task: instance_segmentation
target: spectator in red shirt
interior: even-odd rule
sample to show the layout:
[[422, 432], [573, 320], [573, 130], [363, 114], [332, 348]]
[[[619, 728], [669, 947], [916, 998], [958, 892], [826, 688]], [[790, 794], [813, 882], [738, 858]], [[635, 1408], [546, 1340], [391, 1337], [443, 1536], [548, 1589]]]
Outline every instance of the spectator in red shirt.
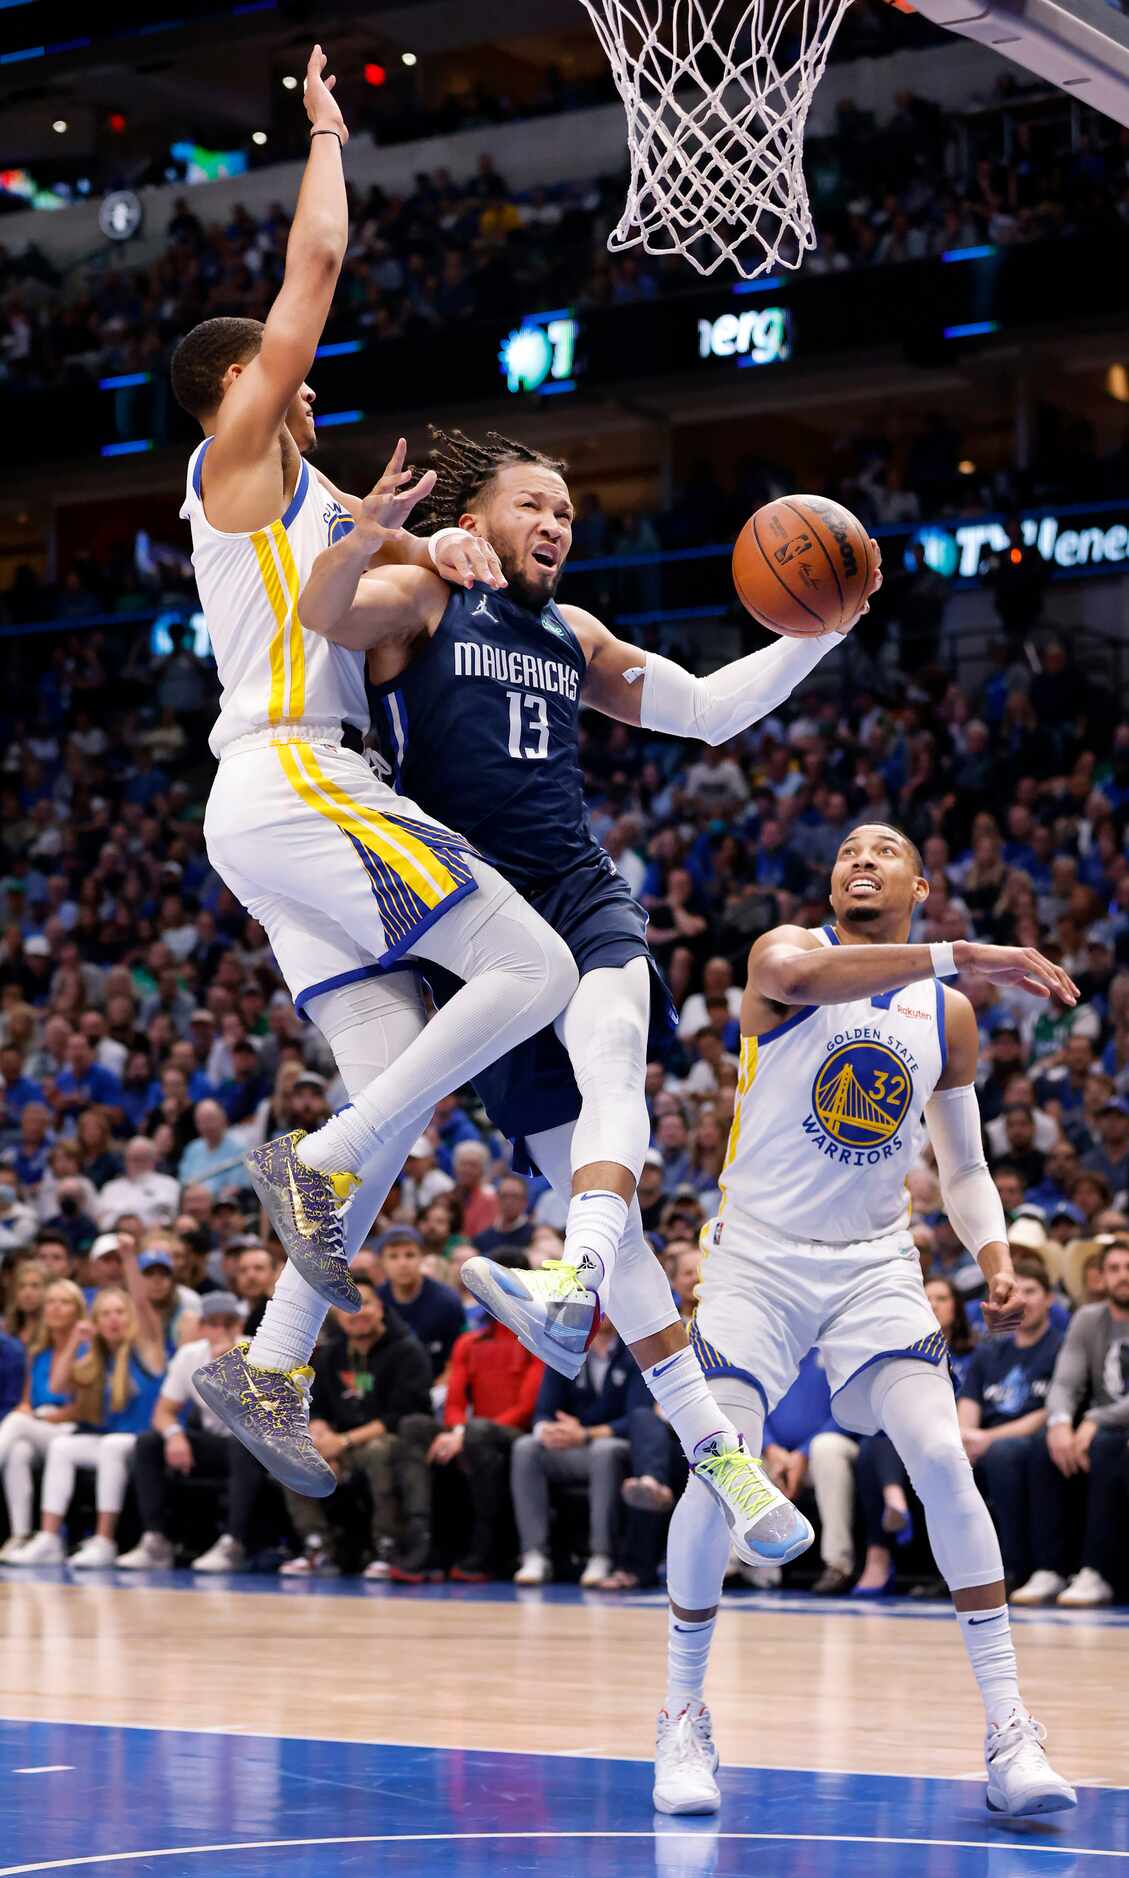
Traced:
[[[473, 1510], [473, 1527], [467, 1551], [449, 1574], [459, 1582], [484, 1582], [496, 1575], [498, 1529], [509, 1491], [510, 1455], [515, 1440], [530, 1429], [544, 1368], [505, 1327], [490, 1319], [481, 1329], [465, 1333], [455, 1343], [450, 1365], [443, 1427], [431, 1442], [426, 1456], [431, 1465], [446, 1466], [456, 1460], [468, 1481]], [[497, 1261], [514, 1269], [530, 1269], [521, 1252], [508, 1252]]]

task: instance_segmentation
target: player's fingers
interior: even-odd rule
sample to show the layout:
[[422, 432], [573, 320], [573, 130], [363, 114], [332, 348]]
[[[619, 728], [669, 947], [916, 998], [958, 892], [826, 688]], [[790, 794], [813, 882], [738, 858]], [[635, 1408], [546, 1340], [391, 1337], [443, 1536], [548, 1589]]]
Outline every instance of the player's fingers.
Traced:
[[383, 472], [384, 476], [398, 472], [403, 469], [406, 456], [406, 441], [405, 437], [399, 437]]

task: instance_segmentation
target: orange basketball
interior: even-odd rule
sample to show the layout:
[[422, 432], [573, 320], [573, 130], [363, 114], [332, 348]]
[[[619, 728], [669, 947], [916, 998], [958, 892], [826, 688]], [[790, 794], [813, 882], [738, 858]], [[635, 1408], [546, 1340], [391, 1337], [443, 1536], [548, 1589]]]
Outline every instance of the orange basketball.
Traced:
[[843, 628], [855, 618], [864, 601], [872, 570], [872, 553], [866, 529], [846, 508], [823, 497], [801, 494], [775, 500], [758, 509], [744, 526], [733, 548], [732, 569], [736, 592], [746, 610], [765, 627], [785, 636], [813, 636]]

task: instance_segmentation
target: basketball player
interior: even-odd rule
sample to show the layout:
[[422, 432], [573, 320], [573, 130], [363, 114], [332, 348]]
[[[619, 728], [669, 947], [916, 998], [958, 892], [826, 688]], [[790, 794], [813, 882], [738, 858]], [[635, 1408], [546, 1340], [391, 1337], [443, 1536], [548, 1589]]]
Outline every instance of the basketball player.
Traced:
[[[304, 380], [318, 345], [347, 243], [347, 204], [341, 157], [347, 132], [316, 46], [305, 76], [311, 147], [288, 244], [284, 280], [266, 322], [207, 320], [180, 343], [172, 361], [173, 391], [206, 433], [190, 461], [183, 514], [190, 522], [197, 582], [224, 691], [210, 745], [219, 762], [204, 821], [209, 860], [249, 913], [263, 925], [292, 997], [328, 1040], [353, 1102], [313, 1135], [290, 1134], [249, 1155], [247, 1165], [290, 1258], [259, 1332], [197, 1374], [197, 1389], [246, 1445], [297, 1491], [326, 1495], [337, 1483], [308, 1436], [308, 1355], [329, 1301], [354, 1310], [360, 1301], [345, 1261], [375, 1216], [358, 1190], [367, 1165], [387, 1141], [419, 1128], [439, 1098], [496, 1055], [501, 1035], [509, 1048], [556, 1017], [577, 984], [577, 969], [565, 944], [465, 842], [380, 781], [360, 752], [368, 718], [362, 659], [305, 631], [296, 606], [302, 582], [347, 511], [301, 456], [313, 444], [312, 393]], [[458, 973], [461, 990], [426, 1030], [415, 980], [386, 972], [407, 952]], [[375, 494], [375, 507], [389, 525], [400, 522], [431, 481], [405, 490], [401, 448]], [[473, 544], [448, 542], [459, 575], [482, 577], [487, 592], [499, 576]], [[434, 580], [427, 544], [416, 545]]]
[[[396, 785], [456, 822], [569, 944], [581, 974], [580, 987], [557, 1026], [475, 1079], [494, 1123], [526, 1144], [530, 1159], [569, 1201], [564, 1258], [532, 1273], [508, 1271], [484, 1258], [463, 1267], [463, 1283], [539, 1357], [571, 1376], [582, 1362], [588, 1336], [560, 1318], [564, 1306], [596, 1325], [601, 1295], [700, 1477], [723, 1504], [742, 1557], [779, 1562], [802, 1552], [813, 1536], [809, 1522], [777, 1492], [711, 1397], [660, 1266], [645, 1242], [635, 1189], [650, 1136], [644, 1085], [653, 986], [664, 1019], [671, 1002], [646, 949], [646, 916], [589, 830], [576, 737], [581, 703], [630, 724], [722, 744], [776, 707], [840, 637], [783, 641], [698, 679], [664, 657], [621, 643], [589, 612], [553, 601], [571, 543], [572, 506], [561, 463], [494, 434], [478, 445], [459, 433], [438, 433], [433, 519], [491, 543], [507, 581], [505, 591], [453, 590], [418, 566], [366, 570], [382, 532], [366, 520], [320, 556], [299, 601], [304, 622], [339, 646], [368, 650], [385, 750]], [[450, 982], [426, 969], [439, 1000], [450, 995]]]
[[[979, 1036], [969, 1000], [941, 981], [961, 971], [1074, 1006], [1078, 990], [1065, 973], [1032, 950], [974, 943], [907, 945], [912, 913], [929, 895], [920, 855], [905, 835], [883, 824], [857, 827], [839, 849], [831, 880], [833, 923], [816, 932], [786, 925], [762, 936], [752, 948], [743, 1003], [740, 1083], [717, 1217], [702, 1230], [705, 1255], [691, 1337], [723, 1406], [757, 1453], [766, 1415], [785, 1394], [812, 1345], [822, 1350], [837, 1421], [862, 1435], [883, 1429], [894, 1444], [924, 1505], [933, 1552], [952, 1592], [958, 1622], [987, 1713], [988, 1806], [1014, 1816], [1072, 1808], [1075, 1792], [1050, 1768], [1041, 1744], [1046, 1735], [1020, 1702], [999, 1545], [962, 1444], [943, 1337], [928, 1304], [911, 1234], [905, 1179], [928, 1137], [936, 1158], [945, 1209], [963, 1244], [977, 1254], [989, 1291], [982, 1311], [990, 1332], [1010, 1332], [1020, 1320], [1003, 1208], [984, 1159], [974, 1082]], [[671, 1522], [667, 1566], [670, 1612], [667, 1701], [659, 1716], [654, 1804], [665, 1813], [713, 1812], [718, 1809], [717, 1760], [702, 1686], [729, 1549], [728, 1528], [713, 1499], [693, 1476]]]

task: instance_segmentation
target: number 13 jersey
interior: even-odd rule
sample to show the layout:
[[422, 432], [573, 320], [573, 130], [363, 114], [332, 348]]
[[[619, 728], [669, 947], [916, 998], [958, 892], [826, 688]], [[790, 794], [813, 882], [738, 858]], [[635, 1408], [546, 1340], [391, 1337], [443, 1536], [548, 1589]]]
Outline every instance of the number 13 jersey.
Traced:
[[[947, 1063], [943, 988], [938, 980], [926, 979], [874, 998], [833, 1005], [804, 1007], [758, 1037], [742, 1037], [738, 1096], [721, 1183], [721, 1217], [735, 1209], [798, 1239], [844, 1244], [880, 1237], [908, 1224], [910, 1208], [904, 1181], [925, 1139], [924, 1109]], [[818, 936], [825, 945], [839, 944], [832, 928], [824, 926]]]
[[390, 768], [394, 786], [464, 835], [520, 892], [528, 893], [593, 859], [611, 868], [589, 827], [578, 749], [578, 715], [587, 662], [577, 639], [553, 602], [534, 611], [493, 590], [454, 590], [436, 631], [400, 677], [369, 691], [373, 734]]

